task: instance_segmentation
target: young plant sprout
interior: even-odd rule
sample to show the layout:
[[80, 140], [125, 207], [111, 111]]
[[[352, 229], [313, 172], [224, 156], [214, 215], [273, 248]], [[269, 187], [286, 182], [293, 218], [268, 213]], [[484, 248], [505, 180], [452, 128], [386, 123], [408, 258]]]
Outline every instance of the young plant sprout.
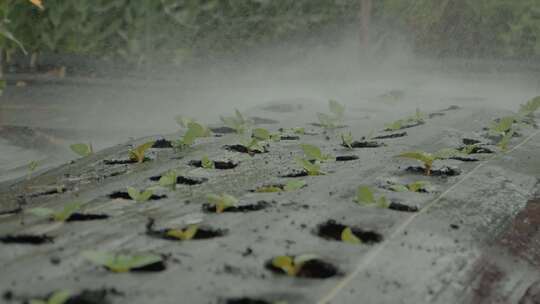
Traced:
[[198, 225], [193, 224], [184, 229], [169, 229], [166, 233], [167, 236], [170, 237], [185, 241], [186, 240], [191, 240], [196, 234], [198, 230]]
[[39, 165], [37, 161], [31, 161], [28, 165], [27, 181], [28, 180], [30, 180], [34, 171], [36, 170]]
[[242, 114], [236, 109], [235, 110], [235, 116], [233, 117], [224, 117], [220, 116], [221, 121], [228, 127], [233, 129], [239, 134], [243, 134], [249, 127], [251, 123], [249, 120], [244, 118]]
[[330, 130], [338, 128], [337, 127], [337, 120], [333, 117], [327, 114], [321, 113], [317, 113], [317, 117], [320, 125], [326, 130]]
[[157, 183], [161, 186], [170, 188], [175, 191], [177, 182], [178, 174], [176, 171], [172, 170], [162, 175]]
[[506, 132], [497, 145], [502, 151], [506, 151], [508, 150], [508, 146], [512, 137], [514, 136], [515, 132], [515, 131], [511, 129], [507, 132]]
[[310, 160], [302, 158], [294, 158], [298, 165], [299, 165], [306, 171], [309, 176], [315, 176], [324, 175], [324, 172], [321, 171], [320, 165], [317, 161], [311, 162]]
[[280, 137], [280, 135], [278, 134], [273, 134], [271, 133], [267, 130], [263, 128], [257, 128], [252, 131], [252, 138], [262, 141], [269, 141], [267, 140], [279, 141]]
[[93, 148], [91, 142], [90, 144], [78, 143], [79, 144], [74, 144], [70, 145], [71, 150], [75, 153], [82, 157], [85, 157], [90, 155], [93, 154]]
[[353, 244], [360, 244], [363, 242], [351, 231], [353, 230], [349, 227], [347, 227], [342, 231], [341, 236], [341, 240], [346, 243]]
[[394, 183], [389, 186], [389, 189], [396, 192], [426, 192], [428, 187], [429, 187], [430, 183], [426, 181], [418, 181], [416, 182], [404, 185], [400, 184], [396, 184]]
[[217, 213], [222, 213], [227, 209], [233, 207], [238, 203], [238, 199], [230, 195], [226, 194], [219, 195], [213, 194], [208, 194], [207, 197], [208, 201], [215, 206], [216, 212]]
[[190, 147], [194, 143], [197, 138], [204, 137], [208, 137], [210, 133], [210, 131], [204, 126], [198, 123], [194, 122], [190, 122], [189, 124], [188, 122], [188, 129], [184, 135], [182, 139], [178, 140], [176, 143], [176, 148], [181, 149], [181, 148]]
[[302, 268], [305, 263], [318, 258], [316, 255], [306, 254], [307, 255], [291, 256], [278, 256], [272, 259], [271, 264], [276, 268], [280, 269], [284, 272], [289, 276], [294, 277], [298, 275]]
[[180, 125], [183, 128], [188, 128], [188, 125], [191, 123], [196, 122], [195, 119], [179, 115], [175, 117], [175, 120], [179, 126]]
[[247, 153], [252, 153], [257, 152], [264, 153], [266, 150], [262, 142], [256, 138], [247, 139], [245, 138], [240, 138], [239, 141], [241, 146], [242, 146], [249, 152]]
[[40, 217], [46, 217], [54, 221], [63, 222], [67, 220], [76, 212], [81, 208], [82, 204], [76, 202], [76, 203], [67, 204], [61, 211], [55, 211], [49, 208], [33, 208], [28, 210], [27, 212], [33, 215]]
[[300, 144], [301, 147], [307, 160], [314, 161], [312, 160], [323, 162], [328, 160], [332, 158], [332, 156], [328, 154], [323, 154], [319, 148], [315, 146], [307, 144]]
[[306, 182], [302, 180], [292, 180], [288, 182], [283, 186], [267, 186], [259, 187], [256, 191], [256, 192], [263, 193], [286, 192], [295, 191], [300, 189], [306, 185]]
[[162, 260], [162, 257], [158, 255], [152, 254], [143, 254], [131, 255], [119, 254], [97, 251], [86, 251], [82, 253], [83, 257], [97, 265], [103, 266], [109, 270], [116, 273], [120, 273], [127, 272], [133, 269], [139, 268], [163, 261]]
[[420, 111], [421, 110], [417, 108], [414, 116], [406, 117], [408, 118], [398, 120], [392, 123], [386, 124], [385, 126], [385, 130], [388, 131], [394, 131], [402, 129], [412, 124], [414, 125], [419, 124], [423, 124], [425, 120], [425, 114]]
[[337, 120], [339, 120], [343, 119], [345, 110], [345, 107], [341, 104], [334, 100], [329, 100], [329, 108], [330, 110], [334, 115]]
[[144, 160], [146, 151], [151, 148], [154, 144], [156, 142], [152, 141], [151, 141], [138, 146], [133, 149], [129, 151], [129, 158], [134, 161], [138, 163], [142, 163]]
[[294, 133], [299, 135], [303, 135], [307, 132], [305, 132], [305, 128], [301, 127], [296, 127], [291, 129], [293, 132]]
[[351, 132], [350, 132], [346, 134], [344, 133], [340, 134], [340, 136], [342, 141], [342, 145], [350, 149], [353, 149], [352, 145], [354, 140], [354, 139]]
[[214, 161], [210, 160], [207, 155], [204, 155], [201, 160], [201, 164], [202, 168], [209, 169], [214, 169], [215, 167], [215, 165]]
[[520, 109], [518, 114], [523, 117], [535, 115], [533, 114], [540, 109], [540, 96], [537, 96], [526, 103], [520, 106]]
[[388, 208], [389, 204], [385, 196], [380, 196], [377, 200], [373, 192], [369, 187], [365, 186], [359, 186], [357, 190], [357, 194], [355, 200], [357, 203], [367, 205], [375, 205], [381, 208]]
[[331, 114], [317, 113], [317, 117], [319, 121], [319, 123], [325, 130], [329, 130], [337, 128], [338, 126], [337, 124], [344, 118], [345, 107], [334, 100], [329, 100], [329, 107]]
[[498, 122], [493, 122], [489, 130], [490, 135], [495, 136], [503, 136], [512, 129], [513, 124], [517, 121], [515, 116], [507, 116], [509, 117], [505, 117], [501, 118]]
[[72, 294], [70, 291], [64, 290], [60, 290], [62, 291], [57, 291], [52, 294], [51, 294], [49, 298], [45, 300], [36, 299], [32, 299], [27, 303], [32, 304], [63, 304], [67, 303], [70, 298], [71, 298]]
[[133, 187], [128, 187], [127, 190], [129, 197], [137, 202], [145, 202], [149, 200], [153, 194], [153, 189], [149, 188], [143, 191], [140, 191]]

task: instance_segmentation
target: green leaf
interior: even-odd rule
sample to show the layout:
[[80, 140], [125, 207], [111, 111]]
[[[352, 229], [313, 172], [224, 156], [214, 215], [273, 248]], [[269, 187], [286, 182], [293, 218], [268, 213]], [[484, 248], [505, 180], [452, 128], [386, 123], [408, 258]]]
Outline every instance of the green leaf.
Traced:
[[273, 266], [282, 270], [288, 275], [291, 276], [295, 276], [297, 273], [295, 268], [293, 259], [289, 256], [277, 256], [272, 259], [272, 264]]
[[321, 126], [326, 129], [334, 129], [337, 127], [336, 123], [336, 119], [327, 114], [321, 113], [317, 113], [317, 117]]
[[385, 196], [381, 196], [377, 202], [377, 206], [384, 209], [388, 208], [390, 204], [388, 202]]
[[409, 188], [407, 186], [399, 184], [392, 184], [394, 185], [390, 185], [390, 187], [389, 187], [392, 191], [399, 192], [408, 192], [409, 190]]
[[211, 160], [207, 157], [209, 156], [204, 155], [201, 160], [201, 164], [203, 168], [208, 169], [213, 169], [215, 168], [215, 164], [214, 161]]
[[264, 186], [257, 188], [255, 192], [260, 193], [275, 193], [285, 191], [281, 188], [276, 186]]
[[511, 130], [505, 134], [497, 145], [501, 150], [506, 151], [508, 148], [508, 146], [515, 132], [512, 130]]
[[185, 134], [182, 140], [181, 141], [182, 145], [189, 147], [190, 146], [195, 142], [195, 139], [202, 137], [206, 137], [208, 132], [206, 128], [200, 124], [199, 124], [195, 122], [190, 122], [188, 125], [188, 129]]
[[304, 135], [305, 133], [305, 128], [299, 127], [295, 127], [297, 128], [292, 128], [293, 132], [296, 134], [300, 135]]
[[320, 170], [320, 166], [317, 162], [313, 163], [306, 159], [300, 158], [295, 158], [295, 160], [303, 169], [307, 171], [308, 175], [312, 176], [323, 175], [323, 174]]
[[184, 128], [188, 128], [189, 124], [195, 122], [195, 120], [191, 118], [178, 115], [178, 116], [175, 117], [175, 121], [182, 127]]
[[32, 172], [36, 170], [38, 166], [39, 165], [37, 161], [31, 161], [28, 166], [29, 167], [29, 171]]
[[294, 191], [298, 190], [302, 188], [306, 185], [306, 182], [302, 180], [294, 180], [287, 182], [287, 183], [284, 187], [284, 191]]
[[340, 136], [341, 136], [342, 144], [350, 149], [352, 149], [352, 145], [353, 141], [354, 140], [351, 132], [350, 132], [347, 134], [342, 133]]
[[399, 130], [403, 128], [404, 121], [403, 120], [399, 120], [392, 123], [388, 124], [385, 125], [385, 129], [390, 131], [394, 131]]
[[206, 196], [210, 203], [214, 204], [216, 208], [216, 213], [221, 213], [225, 210], [231, 207], [233, 207], [238, 203], [238, 199], [230, 195], [226, 194], [218, 195], [214, 194], [210, 194]]
[[148, 189], [144, 191], [141, 192], [133, 187], [128, 187], [127, 190], [128, 194], [131, 198], [137, 202], [143, 202], [148, 201], [153, 194], [153, 190], [152, 189]]
[[533, 115], [539, 108], [540, 110], [540, 96], [537, 96], [521, 106], [519, 112], [519, 114], [524, 116]]
[[339, 119], [340, 119], [344, 116], [345, 108], [345, 107], [336, 101], [334, 100], [330, 100], [329, 103], [329, 107], [331, 112]]
[[176, 171], [172, 170], [161, 176], [158, 182], [159, 185], [163, 187], [170, 187], [174, 190], [176, 187], [178, 175]]
[[457, 149], [449, 148], [444, 148], [446, 149], [442, 149], [433, 154], [433, 157], [436, 159], [447, 159], [455, 157], [463, 157], [467, 155]]
[[418, 181], [407, 185], [408, 190], [412, 192], [418, 192], [426, 189], [430, 184], [429, 182], [425, 181]]
[[490, 133], [496, 135], [503, 135], [511, 129], [513, 125], [516, 120], [516, 117], [512, 116], [507, 116], [509, 117], [504, 117], [499, 120], [499, 122], [494, 122], [491, 127], [490, 129]]
[[128, 271], [134, 268], [139, 268], [162, 261], [162, 259], [160, 256], [152, 254], [145, 254], [131, 255], [117, 254], [105, 252], [97, 251], [86, 251], [82, 253], [85, 258], [94, 263], [98, 265], [104, 266], [110, 270], [110, 271], [119, 273]]
[[398, 156], [398, 157], [411, 159], [416, 160], [422, 162], [426, 164], [432, 164], [435, 159], [435, 158], [432, 154], [424, 152], [406, 152], [399, 155]]
[[187, 228], [183, 229], [171, 229], [166, 232], [167, 236], [179, 239], [180, 240], [191, 240], [196, 234], [198, 230], [198, 225], [189, 225]]
[[151, 141], [138, 146], [135, 148], [129, 151], [129, 157], [130, 159], [138, 162], [138, 163], [142, 163], [144, 160], [146, 151], [151, 148], [154, 144], [156, 142], [152, 141]]
[[54, 212], [54, 210], [49, 208], [33, 208], [26, 211], [26, 212], [35, 216], [42, 217], [49, 217], [53, 216]]
[[376, 203], [376, 201], [374, 195], [372, 191], [369, 187], [365, 186], [359, 186], [357, 190], [356, 202], [366, 204], [372, 204]]
[[72, 294], [70, 291], [65, 290], [63, 291], [58, 291], [52, 294], [47, 303], [48, 304], [63, 304], [65, 303], [71, 298]]
[[329, 155], [323, 155], [321, 151], [318, 147], [312, 145], [306, 144], [302, 144], [300, 145], [303, 150], [304, 154], [308, 160], [312, 160], [325, 161], [332, 157]]
[[85, 157], [90, 155], [93, 153], [93, 149], [91, 144], [86, 144], [80, 143], [78, 144], [74, 144], [70, 145], [71, 150], [80, 156]]
[[353, 244], [360, 244], [363, 242], [351, 231], [353, 230], [349, 227], [347, 227], [342, 231], [341, 236], [341, 240], [346, 243]]
[[263, 128], [257, 128], [252, 131], [252, 137], [259, 140], [269, 140], [271, 135], [269, 131]]
[[56, 221], [65, 221], [74, 213], [81, 208], [81, 204], [76, 202], [72, 203], [65, 206], [62, 211], [55, 213], [54, 212], [53, 219]]

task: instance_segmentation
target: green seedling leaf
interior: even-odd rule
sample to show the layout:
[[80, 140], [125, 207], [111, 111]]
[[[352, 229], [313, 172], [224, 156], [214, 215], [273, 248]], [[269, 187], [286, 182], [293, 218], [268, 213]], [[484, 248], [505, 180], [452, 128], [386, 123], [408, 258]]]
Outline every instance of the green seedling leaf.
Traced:
[[510, 141], [515, 133], [512, 129], [505, 134], [497, 145], [503, 151], [507, 151]]
[[429, 188], [430, 183], [426, 181], [418, 181], [407, 185], [408, 190], [412, 192], [419, 192], [423, 190], [426, 190], [428, 186]]
[[189, 225], [187, 228], [183, 229], [171, 229], [166, 232], [167, 236], [175, 238], [181, 240], [185, 241], [186, 240], [191, 240], [196, 234], [198, 230], [198, 225]]
[[63, 291], [58, 291], [53, 293], [47, 300], [41, 300], [33, 299], [29, 301], [29, 304], [64, 304], [71, 298], [72, 294], [71, 292], [66, 290], [61, 290]]
[[195, 141], [197, 138], [204, 137], [208, 136], [208, 132], [210, 132], [205, 127], [198, 123], [194, 122], [190, 122], [188, 125], [188, 129], [180, 142], [180, 146], [187, 147], [191, 146]]
[[319, 123], [323, 128], [328, 130], [337, 128], [336, 121], [337, 123], [336, 119], [327, 114], [321, 113], [317, 113], [317, 117], [319, 121]]
[[201, 164], [203, 168], [208, 169], [213, 169], [215, 168], [215, 164], [214, 161], [211, 160], [207, 157], [209, 156], [204, 155], [201, 160]]
[[80, 143], [78, 144], [73, 144], [70, 146], [71, 150], [80, 156], [85, 157], [90, 155], [93, 154], [93, 148], [91, 144], [86, 144]]
[[243, 117], [243, 116], [236, 108], [235, 111], [235, 116], [233, 117], [220, 117], [221, 121], [228, 127], [232, 128], [233, 129], [239, 134], [243, 134], [249, 127], [249, 121]]
[[423, 163], [425, 169], [426, 175], [431, 175], [431, 169], [435, 160], [435, 156], [429, 153], [423, 152], [408, 152], [398, 155], [398, 157], [411, 159], [419, 161]]
[[265, 152], [265, 149], [261, 141], [260, 141], [256, 138], [247, 139], [243, 138], [239, 139], [240, 145], [244, 146], [249, 152], [254, 152], [256, 151], [261, 152]]
[[359, 186], [357, 190], [357, 193], [356, 200], [358, 203], [367, 204], [372, 204], [376, 203], [376, 202], [374, 194], [370, 188], [366, 186]]
[[539, 108], [540, 110], [540, 96], [537, 96], [521, 106], [519, 112], [520, 115], [524, 116], [528, 116], [533, 115]]
[[392, 123], [388, 124], [385, 125], [385, 129], [390, 131], [394, 131], [399, 130], [403, 128], [404, 122], [403, 120], [399, 120]]
[[330, 100], [329, 103], [329, 107], [331, 112], [335, 115], [337, 119], [342, 119], [344, 115], [345, 109], [345, 107], [336, 101], [334, 100]]
[[30, 180], [34, 171], [36, 170], [39, 165], [40, 164], [36, 161], [31, 161], [28, 165], [27, 181], [28, 180]]
[[507, 116], [509, 117], [504, 117], [499, 120], [499, 122], [494, 122], [490, 128], [490, 133], [494, 135], [503, 135], [509, 131], [512, 127], [515, 121], [516, 121], [516, 117], [512, 116]]
[[188, 125], [191, 123], [195, 122], [195, 120], [191, 118], [178, 115], [178, 116], [175, 117], [175, 121], [183, 128], [188, 128]]
[[342, 231], [341, 236], [341, 240], [346, 243], [353, 244], [360, 244], [363, 242], [351, 231], [353, 230], [349, 227], [347, 227]]
[[260, 193], [275, 193], [285, 191], [281, 188], [276, 186], [265, 186], [257, 188], [255, 192]]
[[273, 258], [272, 263], [273, 266], [282, 270], [288, 275], [293, 277], [297, 275], [300, 271], [302, 267], [305, 263], [318, 257], [314, 255], [301, 255], [296, 257], [284, 256], [280, 256]]
[[302, 188], [306, 185], [306, 182], [302, 180], [294, 180], [290, 181], [284, 186], [283, 190], [288, 192], [290, 191], [294, 191], [298, 190]]
[[378, 200], [377, 202], [377, 206], [384, 209], [388, 208], [390, 204], [388, 202], [385, 196], [381, 196]]
[[173, 189], [173, 191], [176, 187], [177, 182], [178, 174], [176, 171], [172, 170], [166, 173], [167, 174], [162, 175], [158, 182], [159, 185], [163, 187], [169, 187]]
[[156, 142], [152, 141], [151, 141], [138, 146], [135, 148], [129, 151], [129, 158], [134, 161], [138, 161], [136, 162], [141, 163], [144, 161], [146, 151], [151, 148], [154, 144]]
[[324, 173], [320, 171], [320, 167], [319, 163], [315, 162], [313, 163], [310, 161], [306, 159], [300, 158], [295, 158], [296, 162], [306, 171], [307, 171], [308, 175], [313, 176], [324, 175]]
[[342, 144], [350, 149], [352, 149], [352, 144], [354, 140], [351, 132], [350, 132], [347, 134], [342, 133], [340, 136], [341, 136]]
[[238, 199], [230, 195], [226, 194], [218, 195], [214, 194], [210, 194], [206, 196], [208, 197], [207, 198], [210, 203], [215, 205], [216, 209], [216, 213], [222, 213], [227, 209], [233, 207], [238, 203]]
[[252, 131], [252, 137], [259, 140], [263, 141], [268, 140], [270, 139], [271, 135], [269, 131], [263, 128], [257, 128]]
[[409, 188], [407, 186], [399, 184], [393, 184], [389, 187], [392, 191], [399, 192], [408, 192], [409, 190]]
[[143, 191], [140, 191], [133, 187], [129, 187], [128, 186], [127, 191], [130, 197], [137, 202], [144, 202], [148, 201], [153, 194], [153, 190], [152, 189], [148, 189]]
[[127, 272], [132, 269], [142, 267], [162, 261], [162, 259], [159, 255], [149, 254], [128, 255], [111, 253], [98, 251], [86, 251], [82, 253], [83, 257], [84, 257], [95, 264], [100, 265], [105, 267], [111, 271], [117, 273]]
[[470, 155], [476, 148], [480, 146], [479, 144], [471, 144], [473, 145], [468, 145], [462, 148], [461, 151], [462, 153], [466, 155]]
[[296, 134], [300, 135], [304, 135], [305, 133], [305, 128], [299, 127], [295, 127], [297, 128], [292, 128], [292, 131]]
[[331, 156], [327, 154], [322, 154], [321, 150], [317, 147], [312, 145], [306, 144], [302, 144], [300, 145], [304, 153], [304, 154], [308, 160], [315, 160], [323, 162], [331, 158]]

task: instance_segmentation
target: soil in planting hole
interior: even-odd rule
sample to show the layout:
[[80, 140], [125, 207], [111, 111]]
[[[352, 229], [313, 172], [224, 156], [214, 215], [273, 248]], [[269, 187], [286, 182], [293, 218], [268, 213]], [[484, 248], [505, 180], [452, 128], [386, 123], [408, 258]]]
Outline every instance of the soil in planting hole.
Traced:
[[[351, 145], [352, 148], [378, 148], [384, 146], [384, 144], [383, 143], [379, 143], [375, 141], [354, 141]], [[341, 146], [348, 147], [347, 145], [343, 144]]]
[[251, 151], [246, 147], [238, 144], [236, 145], [226, 145], [225, 148], [226, 150], [243, 153], [250, 154], [257, 154], [266, 153], [268, 152], [265, 148], [263, 152], [255, 150]]
[[[209, 227], [203, 227], [198, 227], [196, 234], [191, 238], [194, 240], [200, 240], [216, 238], [225, 236], [228, 232], [227, 230], [219, 229], [213, 229]], [[153, 219], [149, 219], [146, 227], [148, 235], [154, 237], [167, 240], [176, 241], [181, 241], [180, 239], [167, 235], [168, 231], [172, 230], [171, 228], [157, 229], [154, 228], [154, 223], [155, 223]]]
[[[457, 176], [461, 174], [461, 172], [458, 168], [444, 167], [440, 169], [431, 170], [431, 176], [438, 176], [442, 177]], [[407, 172], [415, 173], [425, 175], [425, 170], [423, 167], [417, 166], [406, 167]]]
[[88, 214], [78, 213], [74, 213], [66, 220], [67, 222], [84, 221], [104, 220], [109, 218], [109, 216], [105, 214]]
[[[345, 228], [349, 227], [342, 224], [338, 223], [334, 220], [328, 220], [328, 221], [318, 226], [316, 233], [319, 237], [330, 240], [342, 241], [341, 236], [342, 233]], [[372, 231], [368, 231], [355, 227], [350, 227], [354, 235], [360, 239], [363, 243], [370, 244], [378, 243], [383, 240], [383, 236], [376, 232]]]
[[[103, 160], [104, 164], [107, 165], [122, 165], [131, 164], [135, 164], [139, 163], [135, 160], [129, 159], [114, 159], [110, 160]], [[144, 162], [150, 161], [150, 158], [146, 157], [145, 157], [143, 161]]]
[[308, 172], [304, 170], [302, 171], [297, 170], [292, 172], [281, 176], [281, 177], [286, 178], [294, 178], [305, 177], [309, 176]]
[[338, 156], [336, 157], [336, 161], [341, 162], [351, 161], [358, 160], [359, 158], [358, 156], [354, 155], [351, 155], [347, 156]]
[[271, 119], [259, 117], [250, 117], [250, 118], [256, 126], [257, 125], [272, 124], [276, 124], [280, 122], [272, 119]]
[[[469, 150], [469, 154], [492, 154], [496, 153], [492, 150], [484, 147], [479, 146], [475, 146], [470, 152]], [[462, 151], [466, 149], [466, 147], [462, 147], [458, 150]]]
[[[204, 178], [194, 178], [182, 176], [178, 176], [175, 184], [192, 186], [194, 185], [198, 185], [208, 181], [208, 179]], [[161, 176], [154, 176], [149, 178], [152, 181], [159, 181], [161, 178]]]
[[[214, 168], [220, 170], [227, 170], [236, 168], [238, 165], [239, 164], [231, 161], [213, 161], [214, 165]], [[202, 168], [202, 161], [194, 160], [193, 160], [189, 162], [189, 165], [195, 167]]]
[[420, 209], [416, 206], [412, 206], [399, 203], [395, 202], [392, 202], [388, 207], [388, 209], [396, 211], [405, 212], [418, 212], [419, 210]]
[[452, 157], [448, 159], [456, 160], [464, 162], [475, 162], [479, 161], [479, 159], [467, 157]]
[[[132, 199], [128, 193], [123, 191], [118, 191], [110, 194], [109, 197], [111, 199], [119, 199], [132, 200]], [[150, 200], [159, 200], [163, 199], [167, 197], [166, 195], [157, 195], [153, 194], [149, 199]]]
[[[329, 263], [319, 259], [313, 259], [305, 262], [296, 276], [302, 278], [325, 279], [330, 278], [338, 275], [339, 273], [338, 269], [333, 265]], [[286, 275], [286, 273], [281, 269], [273, 266], [271, 260], [265, 264], [265, 268], [277, 274]]]
[[173, 148], [172, 142], [168, 140], [164, 139], [160, 139], [156, 141], [155, 141], [153, 145], [152, 144], [152, 148], [157, 149], [162, 149]]
[[[412, 128], [423, 125], [426, 123], [422, 121], [418, 121], [418, 122], [412, 124], [404, 125], [400, 128], [398, 129], [400, 130]], [[396, 131], [393, 129], [385, 129], [384, 131], [390, 132], [391, 131]]]
[[213, 133], [224, 134], [229, 134], [236, 133], [236, 130], [232, 128], [223, 126], [224, 127], [218, 127], [210, 128], [210, 129]]
[[0, 242], [6, 244], [21, 244], [36, 245], [40, 245], [48, 243], [53, 243], [53, 237], [52, 237], [45, 235], [30, 235], [23, 234], [19, 235], [10, 235], [0, 236]]
[[[271, 203], [270, 203], [266, 201], [258, 201], [257, 203], [253, 204], [241, 205], [228, 208], [223, 211], [226, 213], [243, 213], [259, 211], [267, 208], [271, 206]], [[206, 212], [215, 213], [217, 208], [213, 205], [206, 203], [202, 205], [202, 210]]]
[[229, 299], [225, 300], [224, 304], [272, 304], [272, 303], [265, 300], [252, 298], [232, 298], [234, 299]]
[[403, 132], [399, 133], [395, 133], [387, 135], [383, 135], [375, 137], [372, 138], [378, 140], [385, 139], [390, 139], [404, 137], [408, 135], [408, 133], [406, 132]]
[[300, 140], [300, 137], [299, 136], [285, 135], [286, 136], [282, 136], [281, 135], [280, 140], [285, 141], [293, 141]]

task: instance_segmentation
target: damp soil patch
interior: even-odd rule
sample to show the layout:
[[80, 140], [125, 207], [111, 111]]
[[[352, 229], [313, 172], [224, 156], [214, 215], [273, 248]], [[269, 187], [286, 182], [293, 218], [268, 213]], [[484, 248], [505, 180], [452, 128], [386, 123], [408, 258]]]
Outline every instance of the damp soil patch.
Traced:
[[[457, 168], [454, 168], [446, 166], [439, 169], [435, 169], [431, 170], [431, 176], [448, 177], [461, 175], [461, 171]], [[410, 166], [405, 169], [405, 171], [412, 173], [420, 174], [425, 175], [425, 170], [423, 167], [417, 166]]]
[[337, 162], [344, 162], [358, 160], [359, 158], [358, 156], [354, 155], [347, 155], [345, 156], [337, 156], [336, 159]]
[[395, 202], [391, 202], [389, 206], [388, 205], [388, 209], [401, 212], [418, 212], [419, 210], [419, 208], [418, 207], [413, 205], [413, 206]]
[[391, 139], [404, 137], [409, 135], [408, 134], [407, 132], [398, 132], [400, 133], [396, 133], [385, 135], [383, 135], [374, 137], [372, 138], [376, 140]]
[[[385, 146], [385, 144], [374, 141], [355, 141], [351, 143], [351, 147], [354, 148], [377, 148]], [[342, 146], [348, 148], [348, 146], [344, 144], [342, 144]]]
[[[112, 159], [110, 160], [103, 160], [103, 163], [106, 165], [122, 165], [137, 164], [138, 162], [137, 160], [127, 159]], [[147, 157], [145, 157], [143, 161], [144, 162], [150, 161], [151, 159]]]
[[89, 214], [79, 213], [74, 213], [65, 221], [69, 222], [86, 221], [104, 220], [109, 218], [109, 215], [103, 214], [93, 214], [87, 213]]
[[[206, 178], [198, 178], [182, 176], [178, 176], [176, 180], [176, 184], [181, 185], [186, 185], [190, 186], [199, 185], [204, 183], [208, 181], [208, 179]], [[156, 182], [160, 180], [161, 176], [160, 175], [156, 176], [150, 177], [150, 180]]]
[[[197, 230], [195, 234], [191, 240], [202, 240], [216, 238], [225, 236], [229, 232], [224, 229], [215, 229], [210, 227], [204, 226], [200, 226]], [[169, 233], [174, 228], [168, 228], [156, 229], [154, 220], [150, 219], [147, 224], [146, 228], [146, 232], [149, 236], [161, 239], [173, 241], [181, 241], [180, 239], [170, 236]]]
[[341, 235], [344, 229], [348, 227], [352, 230], [353, 234], [360, 239], [362, 243], [371, 244], [379, 243], [383, 240], [383, 236], [377, 232], [368, 230], [361, 229], [357, 227], [344, 225], [333, 220], [329, 220], [322, 224], [317, 227], [316, 234], [320, 237], [329, 240], [341, 241]]
[[[222, 212], [227, 213], [243, 213], [259, 211], [269, 208], [272, 204], [275, 204], [275, 202], [259, 201], [257, 203], [253, 204], [240, 205], [227, 208]], [[216, 206], [211, 204], [206, 203], [202, 205], [202, 209], [204, 212], [211, 213], [215, 213], [216, 211]]]
[[6, 244], [18, 244], [37, 245], [41, 245], [49, 243], [53, 243], [54, 238], [46, 235], [32, 235], [22, 234], [20, 235], [8, 235], [0, 236], [0, 242]]
[[250, 150], [246, 147], [242, 145], [236, 144], [238, 145], [228, 145], [224, 146], [225, 149], [229, 151], [244, 153], [249, 154], [255, 154], [268, 153], [268, 152], [265, 148], [264, 151], [252, 150]]
[[[109, 198], [112, 199], [119, 199], [132, 200], [132, 199], [128, 193], [124, 191], [117, 191], [108, 195]], [[157, 195], [153, 194], [149, 199], [150, 200], [160, 200], [168, 197], [165, 195]]]
[[[236, 168], [239, 164], [232, 161], [213, 161], [214, 167], [215, 169], [222, 170], [228, 170]], [[189, 162], [189, 165], [194, 167], [203, 168], [202, 163], [202, 161], [198, 160], [193, 160]]]
[[156, 149], [164, 149], [173, 148], [173, 145], [171, 141], [164, 139], [160, 139], [156, 141], [155, 141], [151, 148]]
[[[303, 264], [301, 268], [295, 276], [301, 278], [320, 279], [326, 279], [337, 276], [339, 275], [339, 271], [336, 266], [330, 263], [317, 258], [308, 261]], [[272, 264], [272, 260], [265, 262], [265, 268], [270, 271], [276, 274], [283, 275], [288, 275], [280, 268], [276, 267]]]

